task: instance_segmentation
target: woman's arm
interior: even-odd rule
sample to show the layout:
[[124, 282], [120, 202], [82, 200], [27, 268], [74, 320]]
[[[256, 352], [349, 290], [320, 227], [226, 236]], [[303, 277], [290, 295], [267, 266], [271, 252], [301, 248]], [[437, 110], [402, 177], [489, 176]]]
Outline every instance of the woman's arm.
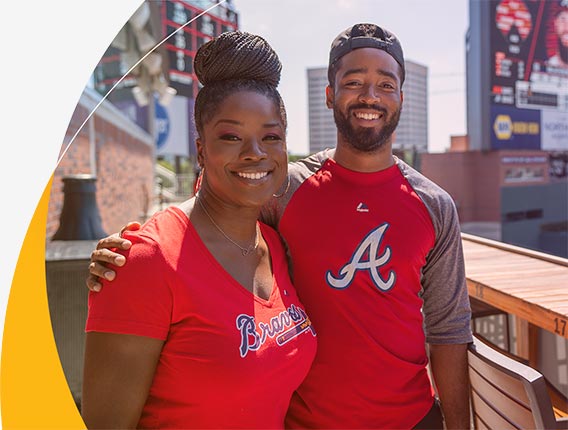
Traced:
[[96, 332], [89, 332], [86, 336], [86, 342], [83, 381], [82, 404], [82, 416], [88, 429], [136, 428], [152, 382], [163, 344], [162, 340], [141, 336]]

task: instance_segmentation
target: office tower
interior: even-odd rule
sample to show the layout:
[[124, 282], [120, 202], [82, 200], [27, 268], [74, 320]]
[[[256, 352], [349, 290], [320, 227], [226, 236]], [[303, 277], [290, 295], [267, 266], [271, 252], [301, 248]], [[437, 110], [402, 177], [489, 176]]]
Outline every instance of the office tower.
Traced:
[[308, 84], [308, 106], [309, 128], [309, 152], [314, 153], [327, 148], [335, 147], [336, 143], [336, 130], [332, 110], [328, 109], [325, 102], [325, 89], [328, 84], [327, 72], [327, 68], [323, 67], [311, 68], [307, 70]]

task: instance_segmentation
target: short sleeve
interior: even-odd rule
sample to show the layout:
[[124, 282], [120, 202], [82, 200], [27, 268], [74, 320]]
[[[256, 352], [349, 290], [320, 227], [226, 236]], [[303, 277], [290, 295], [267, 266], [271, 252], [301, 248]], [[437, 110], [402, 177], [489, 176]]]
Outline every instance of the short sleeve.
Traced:
[[90, 292], [88, 315], [86, 327], [87, 332], [101, 332], [137, 335], [166, 340], [171, 320], [173, 301], [167, 277], [167, 266], [158, 244], [152, 238], [139, 234], [128, 238], [134, 243], [128, 251], [121, 252], [126, 258], [126, 264], [122, 267], [113, 267], [117, 274], [115, 280], [111, 282], [103, 281], [103, 289], [99, 292]]
[[426, 258], [426, 263], [422, 270], [421, 278], [424, 320], [426, 341], [433, 344], [453, 344], [468, 343], [472, 341], [471, 324], [471, 312], [465, 273], [465, 267], [458, 214], [454, 203], [451, 197], [447, 192], [403, 162], [398, 160], [399, 168], [428, 210], [435, 232], [435, 243]]
[[465, 268], [458, 217], [454, 204], [448, 196], [441, 208], [443, 213], [435, 244], [427, 257], [427, 261], [422, 274], [425, 326], [427, 342], [437, 344], [467, 343], [472, 341], [470, 322], [471, 318], [471, 313], [465, 275]]

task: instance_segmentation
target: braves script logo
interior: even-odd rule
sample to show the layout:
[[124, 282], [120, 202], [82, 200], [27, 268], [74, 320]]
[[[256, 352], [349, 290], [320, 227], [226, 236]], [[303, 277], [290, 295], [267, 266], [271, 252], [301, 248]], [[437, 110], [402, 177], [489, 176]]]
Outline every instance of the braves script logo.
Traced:
[[391, 250], [390, 246], [386, 246], [384, 252], [379, 257], [378, 253], [383, 236], [390, 224], [384, 223], [377, 228], [371, 231], [358, 246], [352, 256], [350, 261], [340, 269], [337, 278], [329, 270], [326, 274], [326, 279], [329, 285], [337, 289], [345, 289], [350, 285], [355, 275], [358, 270], [368, 270], [376, 287], [382, 291], [388, 291], [394, 286], [396, 279], [396, 275], [394, 271], [390, 271], [385, 281], [379, 272], [379, 268], [384, 265], [390, 260], [391, 254]]
[[277, 345], [281, 346], [309, 329], [315, 337], [315, 332], [308, 317], [304, 311], [293, 304], [286, 310], [281, 312], [267, 323], [263, 322], [256, 324], [254, 316], [244, 314], [240, 314], [236, 319], [236, 326], [241, 334], [240, 356], [245, 357], [249, 351], [256, 351], [266, 342], [267, 338], [276, 338]]

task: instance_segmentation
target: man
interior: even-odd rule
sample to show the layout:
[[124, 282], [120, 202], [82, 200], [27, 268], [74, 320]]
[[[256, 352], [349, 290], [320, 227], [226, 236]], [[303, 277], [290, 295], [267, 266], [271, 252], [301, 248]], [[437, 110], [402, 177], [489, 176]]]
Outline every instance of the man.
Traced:
[[[430, 363], [447, 428], [469, 428], [469, 401], [467, 383], [467, 343], [471, 342], [470, 315], [457, 213], [449, 195], [392, 155], [392, 135], [397, 126], [403, 102], [404, 58], [400, 43], [392, 33], [372, 24], [358, 24], [341, 33], [332, 43], [328, 71], [329, 85], [326, 89], [326, 104], [333, 111], [337, 129], [337, 148], [319, 153], [289, 166], [289, 181], [283, 194], [275, 197], [263, 212], [264, 220], [277, 228], [288, 246], [294, 283], [318, 334], [318, 352], [310, 372], [291, 400], [286, 426], [293, 428], [442, 428], [442, 419], [438, 412], [427, 371], [428, 357], [425, 342], [429, 344]], [[92, 264], [89, 286], [92, 290], [97, 277], [109, 272], [103, 265]], [[93, 252], [93, 260], [117, 263], [107, 249]], [[120, 246], [121, 240], [109, 238], [100, 242], [99, 247]]]

